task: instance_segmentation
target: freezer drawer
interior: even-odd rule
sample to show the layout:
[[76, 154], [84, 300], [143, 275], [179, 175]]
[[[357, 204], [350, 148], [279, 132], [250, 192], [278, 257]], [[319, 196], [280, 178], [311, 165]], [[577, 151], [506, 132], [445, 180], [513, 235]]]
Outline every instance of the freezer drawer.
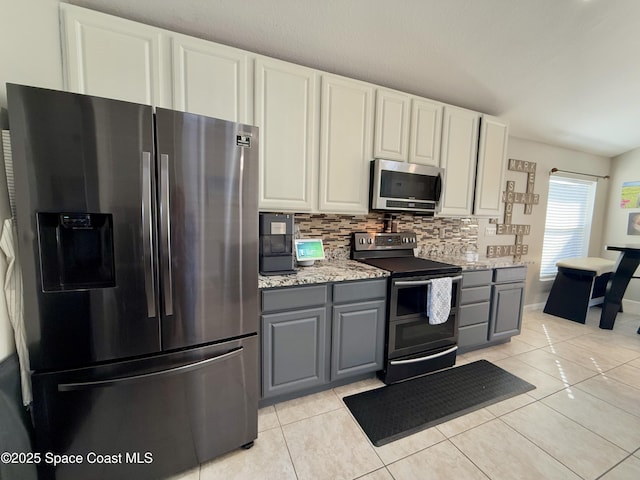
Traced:
[[[40, 478], [73, 479], [114, 479], [131, 478], [142, 479], [163, 478], [183, 471], [254, 440], [257, 436], [258, 368], [258, 351], [257, 334], [242, 339], [157, 357], [77, 370], [33, 375], [36, 448], [44, 457], [47, 452], [70, 455], [81, 455], [84, 462], [77, 464], [63, 464], [53, 468], [43, 462]], [[95, 458], [94, 454], [108, 456], [114, 463], [88, 463]]]

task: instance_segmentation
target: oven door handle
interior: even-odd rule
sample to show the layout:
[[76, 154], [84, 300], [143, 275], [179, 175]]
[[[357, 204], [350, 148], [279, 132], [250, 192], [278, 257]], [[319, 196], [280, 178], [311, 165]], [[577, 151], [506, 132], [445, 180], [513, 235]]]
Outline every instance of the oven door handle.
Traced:
[[[396, 281], [393, 285], [400, 286], [417, 286], [430, 284], [433, 280], [420, 280], [418, 281]], [[452, 277], [451, 280], [453, 281], [460, 280], [464, 277], [461, 274], [460, 276]]]
[[388, 363], [391, 365], [398, 365], [414, 363], [420, 362], [440, 357], [456, 351], [458, 348], [457, 344], [456, 346], [450, 348], [444, 351], [431, 355], [423, 357], [410, 359], [406, 360], [393, 360]]

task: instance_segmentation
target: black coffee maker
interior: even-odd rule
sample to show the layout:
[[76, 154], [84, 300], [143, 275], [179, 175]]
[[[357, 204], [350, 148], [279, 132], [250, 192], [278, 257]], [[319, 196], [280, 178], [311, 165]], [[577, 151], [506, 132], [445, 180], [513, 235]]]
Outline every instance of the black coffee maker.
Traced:
[[294, 266], [294, 252], [293, 248], [294, 224], [294, 216], [291, 214], [283, 214], [261, 213], [259, 217], [259, 235], [260, 239], [259, 258], [259, 272], [263, 275], [278, 275], [295, 273]]

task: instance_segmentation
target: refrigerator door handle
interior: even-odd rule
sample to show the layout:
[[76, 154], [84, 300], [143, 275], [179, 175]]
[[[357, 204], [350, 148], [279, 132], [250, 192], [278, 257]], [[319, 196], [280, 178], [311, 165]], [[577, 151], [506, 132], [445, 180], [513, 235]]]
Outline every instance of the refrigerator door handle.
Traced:
[[149, 318], [156, 317], [155, 288], [154, 268], [153, 235], [153, 220], [151, 212], [152, 198], [151, 152], [142, 152], [142, 203], [141, 207], [142, 213], [143, 247], [143, 251], [145, 283], [145, 292], [147, 304], [147, 313]]
[[160, 201], [162, 241], [165, 243], [162, 249], [163, 276], [162, 280], [163, 284], [163, 290], [165, 314], [168, 316], [173, 315], [173, 282], [172, 278], [170, 217], [170, 195], [169, 172], [169, 158], [168, 154], [161, 154], [160, 159], [161, 187], [161, 196]]
[[177, 367], [172, 368], [149, 373], [96, 381], [58, 384], [58, 392], [66, 392], [86, 390], [95, 388], [115, 386], [124, 386], [141, 382], [151, 378], [160, 378], [171, 375], [182, 374], [196, 370], [217, 362], [229, 359], [242, 353], [244, 346], [239, 346], [224, 354]]

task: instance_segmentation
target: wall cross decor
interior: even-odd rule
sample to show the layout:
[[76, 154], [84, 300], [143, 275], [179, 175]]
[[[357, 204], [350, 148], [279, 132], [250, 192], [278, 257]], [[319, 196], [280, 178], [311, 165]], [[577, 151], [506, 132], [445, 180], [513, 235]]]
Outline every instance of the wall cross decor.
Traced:
[[527, 183], [526, 192], [515, 192], [515, 181], [506, 181], [506, 189], [503, 193], [503, 201], [505, 205], [503, 224], [496, 225], [496, 235], [515, 235], [515, 245], [495, 245], [487, 246], [487, 258], [493, 258], [498, 257], [513, 256], [515, 260], [519, 260], [521, 256], [528, 254], [528, 245], [523, 243], [524, 236], [530, 234], [530, 225], [524, 225], [512, 224], [512, 217], [514, 204], [524, 204], [524, 214], [531, 215], [533, 205], [539, 204], [539, 194], [534, 194], [536, 163], [513, 159], [509, 159], [508, 170], [527, 173]]

